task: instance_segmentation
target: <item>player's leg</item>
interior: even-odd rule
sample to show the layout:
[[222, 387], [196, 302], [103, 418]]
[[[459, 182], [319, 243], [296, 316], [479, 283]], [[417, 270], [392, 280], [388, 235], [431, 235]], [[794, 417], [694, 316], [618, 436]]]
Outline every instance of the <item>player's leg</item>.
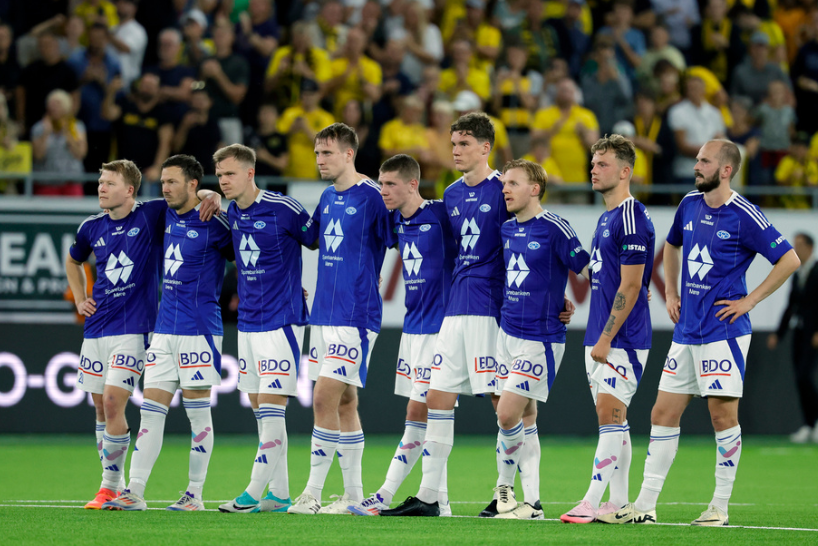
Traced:
[[531, 400], [524, 410], [523, 419], [525, 434], [525, 441], [519, 463], [519, 469], [524, 498], [524, 502], [539, 510], [540, 492], [540, 473], [541, 449], [537, 426], [537, 400]]
[[358, 411], [358, 399], [357, 386], [349, 385], [342, 396], [339, 408], [340, 427], [341, 431], [337, 448], [338, 461], [341, 469], [344, 485], [344, 495], [339, 499], [340, 505], [333, 508], [327, 506], [323, 513], [348, 513], [347, 507], [351, 504], [363, 501], [362, 466], [362, 457], [365, 445], [365, 441]]
[[738, 422], [738, 398], [708, 397], [708, 404], [717, 444], [715, 473], [716, 485], [713, 497], [707, 510], [693, 522], [693, 525], [710, 526], [720, 526], [728, 524], [728, 507], [740, 459], [742, 448], [741, 428]]
[[377, 493], [382, 498], [381, 502], [388, 507], [398, 489], [421, 456], [427, 428], [427, 417], [428, 409], [425, 403], [414, 400], [408, 400], [404, 434], [401, 439], [390, 464], [384, 483]]
[[204, 484], [214, 444], [214, 432], [210, 405], [211, 395], [211, 388], [193, 389], [183, 389], [183, 406], [191, 426], [191, 447], [189, 455], [189, 483], [182, 497], [175, 503], [167, 507], [168, 510], [177, 511], [191, 511], [204, 510], [204, 506], [202, 501]]
[[524, 411], [531, 401], [522, 395], [509, 391], [504, 391], [500, 397], [497, 407], [498, 424], [499, 428], [496, 453], [499, 473], [496, 489], [497, 495], [497, 510], [498, 514], [508, 513], [517, 508], [517, 503], [513, 491], [514, 482], [525, 440], [525, 434], [523, 420]]

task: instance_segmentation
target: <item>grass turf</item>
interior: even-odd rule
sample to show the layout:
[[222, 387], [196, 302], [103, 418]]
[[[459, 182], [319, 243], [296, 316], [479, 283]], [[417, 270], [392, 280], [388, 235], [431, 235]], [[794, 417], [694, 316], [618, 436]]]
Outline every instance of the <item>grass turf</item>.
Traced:
[[[0, 438], [0, 536], [2, 543], [79, 544], [89, 541], [152, 544], [251, 542], [265, 541], [332, 544], [375, 543], [401, 544], [576, 543], [603, 542], [607, 545], [665, 542], [669, 544], [771, 543], [818, 544], [818, 445], [794, 446], [781, 439], [749, 437], [744, 446], [730, 512], [732, 526], [809, 528], [817, 531], [742, 528], [708, 529], [677, 525], [642, 526], [566, 525], [555, 520], [584, 496], [596, 439], [542, 437], [541, 494], [546, 521], [529, 522], [458, 518], [363, 518], [351, 516], [297, 516], [282, 514], [223, 514], [216, 512], [184, 514], [152, 509], [145, 513], [98, 512], [78, 509], [95, 494], [101, 473], [92, 436], [85, 437], [67, 436], [5, 436]], [[697, 517], [711, 498], [714, 482], [714, 446], [712, 438], [684, 437], [656, 511], [660, 522], [686, 524]], [[494, 439], [489, 437], [457, 437], [449, 465], [449, 487], [454, 515], [474, 516], [489, 502], [495, 481]], [[206, 506], [211, 509], [241, 493], [248, 480], [257, 440], [251, 436], [218, 436], [205, 489]], [[187, 482], [188, 437], [167, 437], [146, 494], [150, 508], [162, 508], [179, 497]], [[383, 479], [399, 437], [369, 436], [363, 460], [365, 493], [377, 490]], [[309, 437], [299, 436], [290, 438], [289, 465], [291, 495], [299, 495], [309, 472]], [[635, 436], [630, 484], [632, 501], [638, 493], [648, 438]], [[342, 493], [342, 478], [335, 463], [323, 491], [326, 502], [333, 493]], [[420, 474], [419, 463], [395, 497], [396, 502], [417, 491]], [[522, 488], [516, 488], [522, 501]]]

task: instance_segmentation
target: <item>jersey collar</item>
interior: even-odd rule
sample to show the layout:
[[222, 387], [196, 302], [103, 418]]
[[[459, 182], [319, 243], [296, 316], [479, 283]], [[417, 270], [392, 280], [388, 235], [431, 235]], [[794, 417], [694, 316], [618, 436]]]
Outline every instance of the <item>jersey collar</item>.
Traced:
[[629, 196], [629, 197], [622, 201], [617, 207], [617, 208], [621, 207], [630, 201], [635, 200], [636, 199], [632, 196]]

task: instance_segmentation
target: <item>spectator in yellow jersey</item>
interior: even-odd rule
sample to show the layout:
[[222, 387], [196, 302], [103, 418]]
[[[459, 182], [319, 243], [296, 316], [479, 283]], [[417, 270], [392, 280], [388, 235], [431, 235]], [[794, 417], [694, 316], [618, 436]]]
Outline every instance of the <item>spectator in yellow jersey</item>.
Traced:
[[[599, 137], [599, 129], [597, 120], [593, 112], [576, 104], [576, 85], [569, 77], [559, 81], [554, 106], [537, 111], [532, 127], [532, 139], [541, 136], [550, 140], [553, 154], [566, 183], [587, 183], [589, 179], [588, 149]], [[582, 193], [574, 193], [570, 201], [582, 203], [587, 202], [587, 196]]]
[[[790, 154], [782, 159], [775, 171], [775, 180], [777, 185], [798, 188], [809, 186], [818, 186], [818, 162], [809, 155], [810, 136], [806, 133], [800, 131], [793, 139], [790, 149]], [[810, 198], [805, 195], [798, 195], [798, 190], [794, 190], [792, 195], [781, 196], [781, 202], [787, 208], [805, 209], [810, 207]]]
[[451, 99], [455, 98], [459, 92], [467, 90], [476, 93], [484, 102], [489, 99], [491, 91], [491, 84], [488, 72], [472, 66], [473, 50], [471, 44], [465, 40], [457, 40], [452, 46], [452, 57], [453, 63], [451, 67], [442, 71], [440, 78], [440, 90]]
[[691, 34], [690, 64], [705, 66], [712, 71], [723, 85], [727, 85], [734, 69], [743, 58], [745, 54], [745, 47], [741, 39], [740, 28], [727, 17], [727, 5], [726, 0], [708, 0], [704, 18], [700, 24], [693, 27]]
[[475, 54], [471, 62], [474, 67], [488, 73], [493, 67], [500, 53], [501, 41], [501, 31], [487, 21], [485, 1], [481, 0], [466, 0], [465, 7], [455, 2], [450, 2], [445, 11], [441, 30], [447, 53], [453, 54], [453, 45], [460, 40], [467, 40], [475, 46]]
[[299, 102], [302, 80], [310, 80], [316, 83], [323, 89], [331, 76], [330, 62], [326, 51], [313, 46], [307, 30], [307, 25], [303, 22], [296, 22], [291, 28], [291, 45], [282, 47], [277, 50], [268, 67], [265, 82], [265, 91], [274, 98], [278, 107], [282, 110]]
[[[495, 131], [495, 141], [488, 158], [489, 166], [495, 169], [500, 170], [505, 163], [512, 160], [513, 156], [508, 134], [504, 124], [498, 119], [492, 116], [488, 116], [494, 127]], [[478, 112], [482, 111], [482, 101], [474, 92], [466, 90], [459, 92], [452, 106], [457, 115], [461, 116], [471, 112]]]
[[348, 33], [343, 54], [331, 63], [331, 78], [327, 85], [327, 94], [334, 96], [336, 116], [340, 117], [340, 113], [347, 101], [352, 100], [376, 102], [380, 99], [382, 91], [382, 71], [379, 64], [365, 55], [364, 51], [366, 47], [366, 36], [359, 28], [353, 28]]
[[[648, 91], [641, 91], [636, 94], [634, 119], [635, 135], [631, 139], [639, 151], [644, 154], [646, 161], [645, 184], [663, 184], [672, 182], [672, 172], [670, 168], [674, 151], [674, 134], [662, 116], [658, 113], [653, 95]], [[656, 204], [671, 204], [658, 195], [650, 200]]]
[[290, 177], [309, 180], [318, 178], [318, 173], [314, 157], [314, 138], [316, 133], [334, 122], [334, 117], [328, 112], [319, 107], [320, 96], [318, 84], [314, 81], [305, 79], [301, 84], [299, 104], [285, 110], [278, 122], [277, 131], [288, 136], [289, 163], [285, 169], [284, 175]]
[[383, 160], [398, 154], [408, 154], [420, 162], [428, 163], [430, 159], [425, 127], [421, 122], [423, 110], [423, 104], [417, 96], [410, 95], [403, 98], [398, 108], [399, 117], [388, 122], [382, 127], [379, 140], [379, 144]]
[[[88, 29], [95, 23], [100, 23], [105, 24], [110, 30], [119, 24], [119, 18], [114, 3], [108, 0], [83, 0], [74, 9], [74, 14], [82, 18], [85, 24], [85, 28]], [[87, 45], [87, 33], [80, 38], [82, 45]]]
[[529, 147], [529, 137], [531, 118], [531, 113], [536, 107], [536, 99], [531, 91], [531, 80], [523, 74], [527, 63], [528, 53], [526, 46], [521, 42], [512, 42], [506, 48], [506, 66], [497, 71], [495, 79], [495, 86], [493, 94], [493, 108], [508, 131], [514, 158], [518, 157], [527, 151]]
[[310, 36], [312, 44], [328, 52], [329, 56], [334, 58], [342, 52], [348, 29], [343, 23], [344, 19], [344, 9], [342, 4], [337, 0], [328, 0], [321, 7], [318, 15], [314, 21], [308, 25], [308, 32]]
[[204, 59], [213, 55], [215, 48], [212, 40], [204, 38], [205, 34], [208, 29], [208, 21], [206, 16], [200, 9], [193, 9], [185, 13], [181, 19], [182, 25], [183, 43], [180, 58], [180, 64], [191, 68], [198, 72], [200, 66]]

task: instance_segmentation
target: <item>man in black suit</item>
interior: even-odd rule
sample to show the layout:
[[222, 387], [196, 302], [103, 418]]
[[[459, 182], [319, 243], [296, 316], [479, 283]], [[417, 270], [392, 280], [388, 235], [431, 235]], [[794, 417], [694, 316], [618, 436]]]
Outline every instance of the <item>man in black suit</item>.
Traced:
[[806, 233], [797, 233], [794, 240], [794, 247], [802, 265], [793, 276], [792, 287], [787, 307], [783, 315], [777, 332], [768, 337], [768, 348], [772, 351], [791, 326], [793, 330], [792, 355], [798, 392], [805, 424], [789, 438], [795, 443], [818, 442], [818, 389], [814, 380], [818, 354], [818, 269], [813, 253], [814, 239]]

